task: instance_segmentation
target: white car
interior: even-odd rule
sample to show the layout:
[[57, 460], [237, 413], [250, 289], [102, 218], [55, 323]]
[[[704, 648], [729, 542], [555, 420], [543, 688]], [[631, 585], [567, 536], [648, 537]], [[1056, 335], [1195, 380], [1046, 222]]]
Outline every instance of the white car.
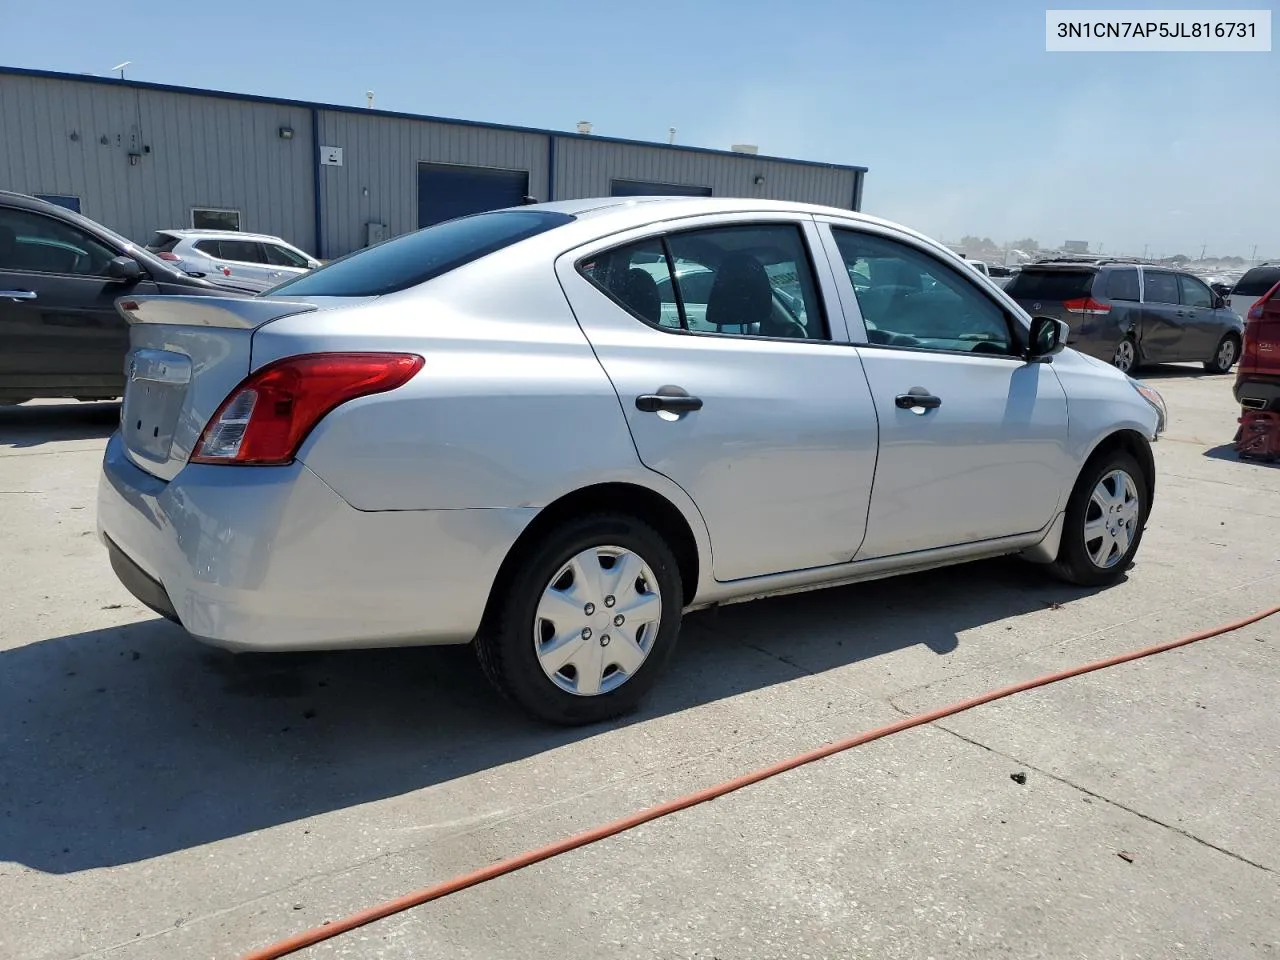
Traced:
[[229, 231], [190, 229], [164, 229], [156, 232], [147, 246], [148, 250], [163, 259], [180, 265], [181, 269], [222, 285], [259, 292], [321, 266], [318, 260], [278, 237], [268, 235]]
[[117, 575], [138, 598], [208, 643], [259, 651], [473, 642], [493, 684], [535, 715], [562, 723], [594, 722], [631, 709], [669, 661], [686, 610], [1013, 553], [1047, 565], [1068, 581], [1098, 587], [1121, 580], [1138, 549], [1157, 481], [1151, 447], [1166, 417], [1159, 394], [1105, 363], [1065, 348], [1066, 323], [1029, 314], [944, 248], [911, 230], [845, 210], [753, 199], [599, 199], [524, 206], [452, 220], [367, 248], [255, 298], [123, 296], [117, 306], [131, 324], [130, 376], [119, 430], [107, 444], [99, 493], [98, 526]]

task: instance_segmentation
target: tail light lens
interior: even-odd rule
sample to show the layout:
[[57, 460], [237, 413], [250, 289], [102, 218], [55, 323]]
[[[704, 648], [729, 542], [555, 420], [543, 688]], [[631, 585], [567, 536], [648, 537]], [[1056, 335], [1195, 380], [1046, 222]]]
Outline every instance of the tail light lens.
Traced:
[[203, 430], [190, 461], [198, 463], [276, 465], [290, 463], [304, 440], [317, 423], [336, 407], [357, 398], [395, 389], [409, 381], [425, 365], [423, 357], [413, 354], [389, 353], [309, 354], [285, 358], [267, 365], [250, 375], [228, 396]]
[[1251, 320], [1262, 320], [1264, 308], [1266, 303], [1280, 295], [1280, 283], [1277, 283], [1257, 300], [1248, 311], [1246, 319]]
[[181, 258], [177, 255], [171, 252], [163, 251], [165, 252], [156, 252], [156, 256], [160, 259], [170, 262], [180, 262]]
[[1111, 309], [1110, 305], [1096, 300], [1090, 297], [1085, 297], [1066, 301], [1062, 304], [1069, 313], [1087, 315], [1107, 315]]

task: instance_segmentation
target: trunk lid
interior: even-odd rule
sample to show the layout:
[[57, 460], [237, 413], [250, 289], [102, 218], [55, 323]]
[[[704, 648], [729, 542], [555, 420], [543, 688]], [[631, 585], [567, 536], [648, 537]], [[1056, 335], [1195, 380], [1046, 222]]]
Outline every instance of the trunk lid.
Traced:
[[273, 320], [318, 309], [317, 304], [305, 301], [198, 296], [121, 297], [116, 308], [130, 324], [130, 351], [126, 362], [127, 380], [122, 406], [120, 430], [130, 459], [146, 472], [169, 481], [186, 463], [206, 423], [229, 393], [251, 372], [251, 347], [254, 331]]

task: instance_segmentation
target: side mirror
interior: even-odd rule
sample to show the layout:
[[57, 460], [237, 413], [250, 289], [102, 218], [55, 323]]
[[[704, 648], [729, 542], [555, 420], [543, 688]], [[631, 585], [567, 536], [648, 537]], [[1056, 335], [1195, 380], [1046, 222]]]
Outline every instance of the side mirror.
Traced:
[[1213, 309], [1221, 309], [1227, 306], [1227, 300], [1225, 296], [1220, 293], [1215, 293], [1213, 300]]
[[108, 277], [114, 280], [124, 282], [135, 282], [141, 279], [143, 275], [142, 269], [136, 260], [127, 256], [117, 256], [108, 263], [106, 273]]
[[1053, 355], [1062, 351], [1066, 347], [1070, 327], [1064, 322], [1054, 318], [1040, 316], [1033, 318], [1028, 342], [1027, 359], [1033, 362], [1049, 360]]

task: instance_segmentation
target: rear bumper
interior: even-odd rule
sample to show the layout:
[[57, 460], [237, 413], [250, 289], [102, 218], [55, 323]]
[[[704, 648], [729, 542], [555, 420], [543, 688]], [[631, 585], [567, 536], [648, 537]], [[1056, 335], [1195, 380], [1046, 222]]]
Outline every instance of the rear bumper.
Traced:
[[509, 548], [536, 512], [530, 509], [364, 512], [353, 509], [303, 464], [266, 468], [187, 465], [170, 483], [151, 476], [130, 461], [118, 434], [108, 441], [99, 487], [98, 528], [119, 580], [146, 606], [177, 621], [200, 640], [237, 650], [294, 650], [468, 642], [478, 628], [494, 577]]
[[1235, 398], [1242, 406], [1253, 409], [1276, 411], [1280, 409], [1280, 375], [1254, 374], [1239, 372], [1233, 390]]

